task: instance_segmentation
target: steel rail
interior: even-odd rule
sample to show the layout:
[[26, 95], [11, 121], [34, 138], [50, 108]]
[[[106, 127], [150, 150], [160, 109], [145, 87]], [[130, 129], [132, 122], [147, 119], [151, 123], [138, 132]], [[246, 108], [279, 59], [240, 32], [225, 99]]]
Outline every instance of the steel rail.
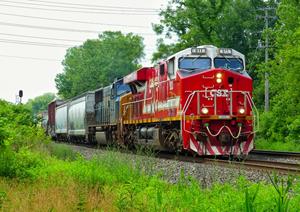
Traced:
[[267, 150], [263, 150], [255, 149], [250, 152], [250, 155], [259, 155], [270, 156], [274, 156], [289, 157], [300, 158], [300, 152], [291, 152], [283, 151]]
[[271, 171], [276, 171], [282, 173], [287, 173], [291, 174], [291, 173], [300, 175], [300, 164], [280, 162], [275, 161], [255, 160], [247, 160], [239, 162], [240, 161], [233, 161], [214, 159], [205, 159], [208, 163], [213, 163], [231, 166], [229, 165], [245, 168], [257, 169]]
[[199, 157], [195, 157], [187, 155], [180, 155], [182, 154], [177, 155], [170, 153], [163, 152], [159, 152], [156, 157], [169, 160], [174, 160], [186, 162], [196, 163], [211, 164], [218, 165], [248, 169], [254, 169], [270, 171], [276, 171], [281, 173], [296, 174], [300, 175], [300, 163], [291, 163], [272, 161], [261, 160], [249, 159], [242, 161], [237, 161], [225, 159], [216, 159]]

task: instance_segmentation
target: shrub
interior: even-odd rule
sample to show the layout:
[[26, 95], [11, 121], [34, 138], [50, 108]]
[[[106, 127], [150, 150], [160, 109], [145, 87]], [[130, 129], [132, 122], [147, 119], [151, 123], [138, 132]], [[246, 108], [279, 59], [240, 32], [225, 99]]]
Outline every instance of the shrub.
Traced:
[[9, 147], [2, 145], [0, 148], [0, 176], [9, 177], [14, 177], [16, 176], [14, 168], [14, 166], [16, 158], [16, 153]]
[[45, 162], [39, 153], [34, 153], [30, 151], [27, 149], [21, 149], [17, 152], [13, 151], [11, 147], [7, 147], [5, 148], [1, 148], [0, 155], [0, 176], [13, 178], [17, 177], [18, 178], [26, 178], [33, 179], [38, 177], [40, 172], [41, 168], [45, 166]]

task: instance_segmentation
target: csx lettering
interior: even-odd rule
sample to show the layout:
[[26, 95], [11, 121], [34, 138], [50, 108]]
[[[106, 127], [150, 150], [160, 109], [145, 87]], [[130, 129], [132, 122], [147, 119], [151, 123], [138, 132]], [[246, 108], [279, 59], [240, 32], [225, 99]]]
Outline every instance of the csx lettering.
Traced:
[[221, 97], [228, 97], [229, 95], [229, 91], [227, 90], [219, 89], [217, 90], [212, 90], [211, 89], [210, 94], [213, 98], [214, 96]]

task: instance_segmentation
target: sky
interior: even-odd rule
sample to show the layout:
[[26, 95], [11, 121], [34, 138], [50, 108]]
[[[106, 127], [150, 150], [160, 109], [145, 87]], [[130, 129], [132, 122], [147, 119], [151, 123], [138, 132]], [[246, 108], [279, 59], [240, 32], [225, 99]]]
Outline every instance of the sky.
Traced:
[[108, 30], [119, 30], [125, 33], [132, 32], [141, 35], [144, 39], [146, 57], [141, 61], [142, 65], [149, 66], [152, 53], [155, 51], [157, 37], [152, 29], [152, 23], [159, 23], [160, 18], [158, 14], [160, 8], [165, 8], [168, 0], [78, 0], [74, 1], [70, 0], [0, 0], [0, 98], [14, 103], [19, 90], [23, 90], [24, 96], [22, 100], [24, 103], [30, 99], [48, 92], [57, 93], [54, 80], [57, 73], [62, 73], [63, 69], [61, 63], [68, 48], [74, 46], [82, 44], [85, 40], [97, 38], [99, 33]]

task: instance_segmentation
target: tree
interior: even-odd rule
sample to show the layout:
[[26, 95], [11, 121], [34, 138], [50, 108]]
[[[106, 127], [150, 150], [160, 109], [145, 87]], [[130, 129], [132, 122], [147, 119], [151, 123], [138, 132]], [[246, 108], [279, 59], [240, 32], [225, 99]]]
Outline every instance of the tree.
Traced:
[[33, 114], [35, 115], [46, 110], [47, 110], [48, 104], [55, 98], [55, 94], [51, 93], [46, 93], [33, 99], [29, 99], [25, 106], [32, 111]]
[[[178, 42], [167, 44], [163, 38], [158, 39], [158, 51], [153, 56], [153, 61], [169, 56], [174, 53], [186, 48], [206, 44], [212, 44], [221, 47], [233, 48], [246, 55], [246, 67], [254, 82], [255, 92], [255, 101], [260, 109], [264, 104], [264, 78], [259, 77], [259, 73], [257, 69], [258, 65], [264, 61], [264, 52], [262, 48], [258, 48], [258, 41], [261, 40], [264, 46], [264, 40], [267, 30], [263, 30], [265, 26], [263, 7], [277, 8], [278, 4], [277, 0], [271, 0], [267, 1], [263, 0], [170, 0], [166, 9], [161, 11], [161, 20], [160, 24], [154, 25], [154, 29], [158, 35], [165, 35], [166, 38], [174, 37], [178, 37]], [[273, 46], [275, 38], [273, 34], [268, 31], [269, 46]], [[274, 28], [276, 19], [269, 19], [269, 28]], [[274, 58], [273, 48], [269, 48], [269, 59]], [[270, 12], [270, 16], [275, 16]]]
[[263, 29], [264, 21], [256, 21], [256, 16], [260, 13], [257, 9], [265, 4], [263, 0], [171, 0], [166, 9], [161, 11], [160, 15], [162, 19], [159, 25], [154, 25], [155, 32], [160, 35], [165, 34], [168, 39], [174, 35], [178, 37], [178, 42], [174, 44], [166, 45], [162, 39], [158, 40], [158, 51], [153, 56], [153, 60], [156, 60], [188, 47], [206, 44], [212, 44], [217, 46], [233, 48], [247, 55], [254, 50], [257, 45], [257, 41], [260, 36], [258, 32]]
[[55, 80], [59, 95], [65, 98], [70, 98], [89, 90], [96, 89], [109, 84], [116, 78], [121, 77], [135, 70], [139, 67], [138, 62], [144, 56], [143, 52], [144, 46], [142, 37], [130, 33], [124, 36], [121, 32], [112, 32], [108, 31], [99, 35], [99, 39], [92, 40], [88, 40], [78, 47], [74, 47], [69, 49], [66, 54], [63, 63], [64, 69], [63, 73], [57, 75]]
[[262, 125], [262, 135], [263, 137], [281, 141], [288, 140], [300, 141], [300, 88], [299, 84], [300, 78], [300, 11], [300, 0], [283, 0], [280, 5], [277, 11], [277, 14], [279, 18], [277, 24], [274, 34], [276, 39], [275, 48], [276, 46], [276, 54], [275, 59], [266, 64], [262, 65], [260, 70], [262, 73], [266, 72], [270, 73], [270, 87], [272, 92], [271, 107], [271, 112], [263, 114]]

